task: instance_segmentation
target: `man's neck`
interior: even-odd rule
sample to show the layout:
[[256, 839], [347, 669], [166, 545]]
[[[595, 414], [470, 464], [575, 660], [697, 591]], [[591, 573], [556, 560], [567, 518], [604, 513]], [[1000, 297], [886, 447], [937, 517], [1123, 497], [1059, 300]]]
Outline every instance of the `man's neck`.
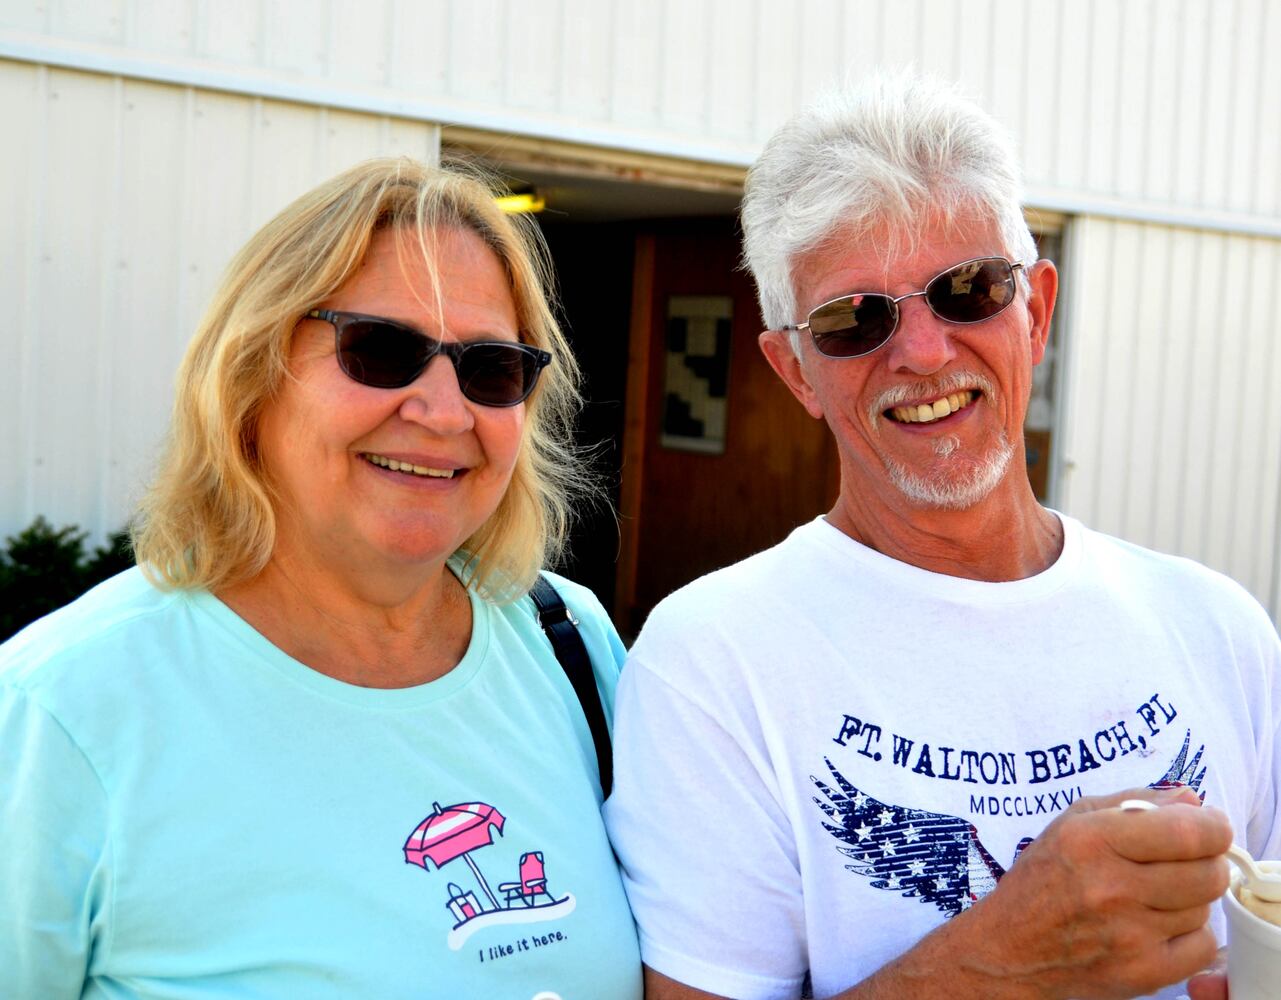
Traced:
[[962, 510], [920, 508], [904, 502], [891, 506], [845, 488], [826, 518], [834, 527], [885, 556], [940, 574], [989, 582], [1004, 582], [1023, 579], [1039, 574], [1055, 562], [1063, 548], [1063, 526], [1057, 517], [1038, 503], [1024, 480], [1021, 488], [999, 489], [980, 503]]

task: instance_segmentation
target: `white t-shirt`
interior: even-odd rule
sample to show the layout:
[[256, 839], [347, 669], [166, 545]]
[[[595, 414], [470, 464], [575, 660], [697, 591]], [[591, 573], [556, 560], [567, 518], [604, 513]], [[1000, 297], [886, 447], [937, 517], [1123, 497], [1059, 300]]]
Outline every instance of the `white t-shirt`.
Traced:
[[[808, 970], [816, 998], [853, 986], [991, 890], [1028, 841], [1078, 797], [1173, 781], [1190, 784], [1230, 816], [1239, 840], [1257, 856], [1281, 857], [1280, 781], [1281, 651], [1275, 629], [1258, 604], [1235, 583], [1190, 561], [1160, 555], [1093, 532], [1064, 516], [1065, 545], [1055, 565], [1027, 580], [992, 584], [935, 574], [877, 554], [820, 519], [801, 527], [780, 545], [686, 586], [655, 608], [629, 657], [618, 691], [615, 789], [605, 811], [641, 935], [642, 959], [653, 968], [691, 986], [737, 998], [797, 997]], [[1222, 941], [1225, 926], [1216, 906], [1212, 925]]]

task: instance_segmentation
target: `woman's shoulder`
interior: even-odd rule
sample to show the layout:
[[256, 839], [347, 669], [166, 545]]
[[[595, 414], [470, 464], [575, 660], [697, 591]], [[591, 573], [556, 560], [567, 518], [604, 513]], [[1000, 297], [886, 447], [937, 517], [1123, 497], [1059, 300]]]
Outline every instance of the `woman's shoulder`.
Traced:
[[565, 603], [580, 618], [585, 616], [592, 619], [609, 621], [609, 616], [598, 598], [592, 590], [557, 573], [545, 570], [542, 574], [552, 585]]
[[27, 687], [53, 681], [82, 660], [102, 661], [107, 650], [115, 657], [128, 657], [131, 644], [129, 634], [135, 630], [159, 627], [168, 610], [184, 597], [182, 592], [159, 590], [135, 566], [102, 582], [69, 604], [30, 624], [0, 646], [0, 682]]
[[[552, 586], [560, 600], [564, 603], [581, 630], [601, 638], [616, 637], [614, 627], [608, 613], [592, 590], [561, 575], [544, 569], [540, 575]], [[530, 593], [526, 592], [515, 599], [489, 605], [494, 612], [513, 621], [518, 619], [530, 623], [537, 629], [539, 618], [536, 606]]]
[[[542, 575], [552, 586], [570, 613], [580, 635], [587, 647], [589, 655], [598, 676], [615, 677], [625, 655], [625, 648], [609, 615], [592, 590], [559, 574], [544, 570]], [[511, 634], [521, 643], [531, 643], [530, 636], [541, 633], [538, 613], [530, 596], [525, 595], [514, 601], [495, 607], [496, 613], [506, 617], [516, 628]], [[545, 639], [540, 638], [533, 646], [552, 652]]]

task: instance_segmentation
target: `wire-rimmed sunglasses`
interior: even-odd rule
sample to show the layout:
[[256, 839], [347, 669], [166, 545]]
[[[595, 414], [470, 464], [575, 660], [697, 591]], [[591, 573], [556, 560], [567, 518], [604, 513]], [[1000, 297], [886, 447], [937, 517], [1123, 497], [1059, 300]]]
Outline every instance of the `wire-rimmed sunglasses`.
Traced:
[[809, 313], [806, 322], [782, 327], [786, 331], [809, 330], [819, 353], [827, 357], [841, 359], [862, 357], [874, 352], [889, 342], [898, 327], [900, 316], [899, 303], [913, 297], [922, 296], [933, 314], [944, 321], [959, 324], [979, 323], [998, 315], [1014, 301], [1016, 288], [1014, 272], [1025, 265], [998, 257], [980, 257], [956, 264], [933, 277], [922, 290], [895, 297], [880, 293], [850, 293], [823, 303]]
[[329, 322], [335, 327], [337, 361], [342, 371], [355, 382], [377, 388], [403, 388], [418, 378], [436, 355], [446, 355], [454, 367], [462, 395], [471, 401], [485, 406], [508, 407], [521, 403], [532, 393], [541, 370], [553, 360], [549, 352], [526, 344], [507, 341], [442, 342], [429, 337], [410, 326], [380, 317], [347, 312], [320, 309], [307, 312], [307, 317]]

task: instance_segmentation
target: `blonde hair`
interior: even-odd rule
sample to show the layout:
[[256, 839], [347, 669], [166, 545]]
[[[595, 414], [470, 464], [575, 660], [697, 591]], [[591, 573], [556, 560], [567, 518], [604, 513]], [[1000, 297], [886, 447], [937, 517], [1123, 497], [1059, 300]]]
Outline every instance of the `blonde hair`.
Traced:
[[494, 188], [474, 168], [451, 165], [432, 167], [407, 159], [378, 159], [359, 164], [297, 199], [256, 233], [232, 260], [179, 368], [171, 430], [157, 475], [141, 503], [134, 522], [133, 541], [139, 564], [158, 587], [219, 589], [253, 577], [265, 567], [274, 547], [277, 510], [256, 443], [258, 417], [287, 377], [290, 340], [298, 320], [347, 281], [363, 262], [375, 233], [391, 228], [414, 235], [430, 271], [433, 257], [426, 243], [440, 227], [460, 227], [477, 233], [502, 261], [511, 285], [522, 339], [555, 355], [527, 401], [523, 435], [511, 481], [495, 512], [456, 552], [465, 583], [493, 601], [510, 600], [527, 590], [541, 566], [561, 553], [572, 514], [572, 500], [587, 481], [571, 437], [580, 402], [580, 372], [549, 305], [550, 265], [545, 245], [532, 221], [504, 214], [494, 202]]

